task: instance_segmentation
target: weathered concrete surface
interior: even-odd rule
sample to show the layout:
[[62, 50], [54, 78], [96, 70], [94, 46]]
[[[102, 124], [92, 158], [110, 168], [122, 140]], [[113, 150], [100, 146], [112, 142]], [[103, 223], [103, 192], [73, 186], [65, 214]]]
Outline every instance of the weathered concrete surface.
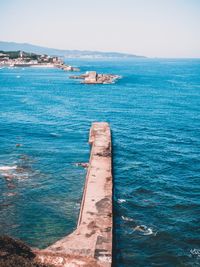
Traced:
[[110, 267], [112, 259], [112, 171], [111, 148], [111, 135], [109, 125], [106, 123], [103, 122], [99, 123], [93, 123], [90, 132], [89, 143], [92, 144], [90, 158], [81, 205], [77, 229], [71, 234], [58, 241], [44, 250], [37, 251], [38, 259], [43, 262], [54, 264], [56, 266], [94, 266]]

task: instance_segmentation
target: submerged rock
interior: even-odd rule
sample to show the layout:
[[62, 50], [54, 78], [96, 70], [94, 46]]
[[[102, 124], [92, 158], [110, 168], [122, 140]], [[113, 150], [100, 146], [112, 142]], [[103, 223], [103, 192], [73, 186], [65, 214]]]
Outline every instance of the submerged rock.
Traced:
[[89, 167], [89, 163], [77, 163], [74, 165], [79, 166], [80, 166], [84, 168], [88, 168]]
[[72, 66], [70, 65], [63, 64], [59, 64], [55, 66], [65, 71], [80, 71], [80, 69]]
[[23, 144], [18, 144], [20, 143], [16, 144], [16, 147], [21, 147], [22, 145]]
[[8, 189], [15, 189], [16, 187], [16, 185], [10, 182], [7, 184]]

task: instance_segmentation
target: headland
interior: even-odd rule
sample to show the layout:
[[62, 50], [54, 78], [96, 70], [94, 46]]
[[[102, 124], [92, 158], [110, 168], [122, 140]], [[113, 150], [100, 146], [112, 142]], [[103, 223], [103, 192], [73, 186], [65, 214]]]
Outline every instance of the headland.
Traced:
[[64, 70], [65, 71], [79, 71], [79, 69], [70, 65], [66, 65], [62, 59], [56, 56], [50, 56], [45, 54], [41, 55], [40, 55], [33, 53], [29, 53], [22, 51], [0, 51], [0, 65], [1, 67], [5, 66], [10, 67], [36, 67], [55, 68], [59, 68]]

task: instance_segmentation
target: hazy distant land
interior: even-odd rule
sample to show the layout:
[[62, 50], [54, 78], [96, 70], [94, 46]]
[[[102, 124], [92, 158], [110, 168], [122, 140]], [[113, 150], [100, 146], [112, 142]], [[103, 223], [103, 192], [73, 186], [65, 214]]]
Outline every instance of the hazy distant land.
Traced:
[[22, 43], [8, 42], [0, 41], [0, 50], [9, 51], [16, 51], [20, 50], [31, 53], [43, 54], [47, 54], [51, 56], [61, 56], [67, 58], [142, 58], [145, 56], [141, 56], [130, 54], [115, 52], [108, 52], [90, 51], [70, 50], [64, 50], [39, 46], [26, 43]]

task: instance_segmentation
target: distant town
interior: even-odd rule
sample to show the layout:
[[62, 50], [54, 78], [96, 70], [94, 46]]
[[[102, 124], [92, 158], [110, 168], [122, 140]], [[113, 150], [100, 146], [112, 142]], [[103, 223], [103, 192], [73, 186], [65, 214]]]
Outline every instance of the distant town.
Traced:
[[56, 56], [50, 56], [45, 54], [41, 55], [40, 55], [33, 53], [29, 53], [22, 51], [0, 51], [0, 67], [51, 67], [55, 67], [60, 68], [66, 71], [79, 71], [79, 69], [69, 65], [64, 64], [64, 61], [60, 58]]
[[[64, 62], [60, 57], [56, 56], [51, 56], [44, 54], [40, 55], [35, 53], [31, 53], [22, 51], [6, 51], [0, 50], [0, 68], [7, 67], [12, 68], [23, 67], [21, 68], [28, 67], [34, 67], [55, 68], [59, 68], [65, 71], [80, 71], [80, 69], [64, 63]], [[118, 75], [108, 74], [104, 74], [98, 73], [95, 71], [87, 71], [85, 74], [75, 75], [70, 76], [69, 78], [74, 79], [78, 79], [82, 80], [81, 83], [88, 84], [109, 84], [114, 83], [119, 79], [122, 77]]]

